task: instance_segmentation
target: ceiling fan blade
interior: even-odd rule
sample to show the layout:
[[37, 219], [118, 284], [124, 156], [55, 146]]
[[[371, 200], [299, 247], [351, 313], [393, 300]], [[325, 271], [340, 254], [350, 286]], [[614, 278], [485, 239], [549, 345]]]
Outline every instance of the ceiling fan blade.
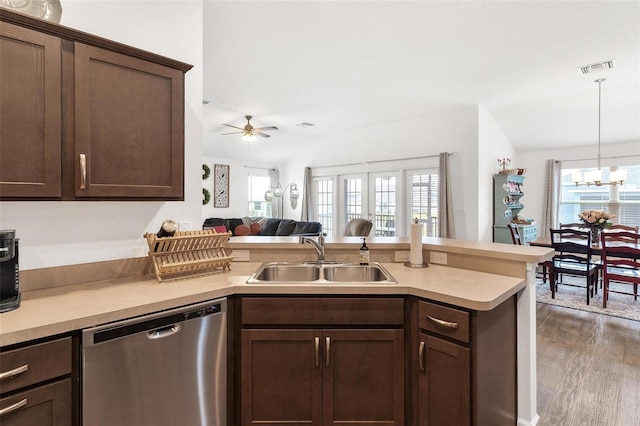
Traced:
[[224, 133], [220, 135], [224, 135], [239, 134], [244, 133], [244, 131], [238, 131], [240, 132], [236, 132]]
[[278, 130], [278, 128], [274, 126], [269, 126], [271, 127], [265, 127], [255, 128], [253, 129], [259, 131], [274, 130]]
[[224, 124], [223, 122], [223, 125], [237, 129], [242, 130], [244, 130], [244, 128], [235, 126], [234, 125]]
[[254, 133], [259, 136], [266, 138], [272, 137], [269, 135], [264, 133], [258, 132], [260, 131], [255, 131]]

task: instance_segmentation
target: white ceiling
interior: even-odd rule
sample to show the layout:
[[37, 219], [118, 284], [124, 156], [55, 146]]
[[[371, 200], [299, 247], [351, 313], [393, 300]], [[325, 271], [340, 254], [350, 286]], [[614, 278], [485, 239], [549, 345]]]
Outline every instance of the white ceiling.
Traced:
[[[602, 143], [640, 141], [640, 1], [395, 1], [204, 1], [204, 99], [210, 102], [204, 106], [204, 155], [276, 163], [286, 160], [302, 138], [310, 144], [341, 132], [377, 124], [422, 117], [439, 110], [468, 105], [480, 105], [488, 110], [518, 151], [597, 144], [597, 78], [606, 77], [602, 91]], [[222, 123], [244, 126], [244, 115], [254, 115], [253, 126], [279, 126], [270, 139], [260, 139], [250, 150], [242, 146], [239, 135], [220, 136], [231, 130]], [[615, 58], [614, 69], [582, 76], [578, 66]], [[309, 130], [295, 125], [304, 121], [316, 124]]]

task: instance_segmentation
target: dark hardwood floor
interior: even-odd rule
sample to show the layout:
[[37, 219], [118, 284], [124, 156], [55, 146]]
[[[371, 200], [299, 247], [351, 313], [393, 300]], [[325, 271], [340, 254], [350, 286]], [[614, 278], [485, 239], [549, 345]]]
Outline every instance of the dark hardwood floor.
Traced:
[[561, 425], [566, 426], [640, 426], [640, 322], [620, 318], [538, 303], [537, 308], [537, 373], [539, 426]]

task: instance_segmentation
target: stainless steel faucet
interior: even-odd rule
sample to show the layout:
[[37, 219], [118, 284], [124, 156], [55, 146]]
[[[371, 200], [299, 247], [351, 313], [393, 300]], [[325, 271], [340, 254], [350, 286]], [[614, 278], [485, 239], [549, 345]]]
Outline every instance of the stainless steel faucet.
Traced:
[[317, 241], [308, 237], [300, 237], [300, 244], [309, 243], [315, 248], [318, 253], [318, 257], [317, 262], [325, 262], [325, 239], [326, 233], [320, 233]]

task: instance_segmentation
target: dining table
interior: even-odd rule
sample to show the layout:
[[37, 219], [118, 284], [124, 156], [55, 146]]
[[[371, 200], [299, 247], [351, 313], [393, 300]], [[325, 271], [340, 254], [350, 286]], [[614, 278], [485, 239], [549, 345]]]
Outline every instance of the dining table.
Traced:
[[[552, 245], [551, 239], [542, 237], [536, 239], [529, 242], [529, 245], [533, 246], [553, 248], [553, 243]], [[592, 255], [601, 256], [602, 252], [602, 241], [600, 240], [599, 242], [591, 245]], [[632, 244], [624, 242], [617, 242], [608, 244], [608, 246], [628, 246], [634, 248], [640, 248], [640, 242], [636, 242], [635, 244]]]

